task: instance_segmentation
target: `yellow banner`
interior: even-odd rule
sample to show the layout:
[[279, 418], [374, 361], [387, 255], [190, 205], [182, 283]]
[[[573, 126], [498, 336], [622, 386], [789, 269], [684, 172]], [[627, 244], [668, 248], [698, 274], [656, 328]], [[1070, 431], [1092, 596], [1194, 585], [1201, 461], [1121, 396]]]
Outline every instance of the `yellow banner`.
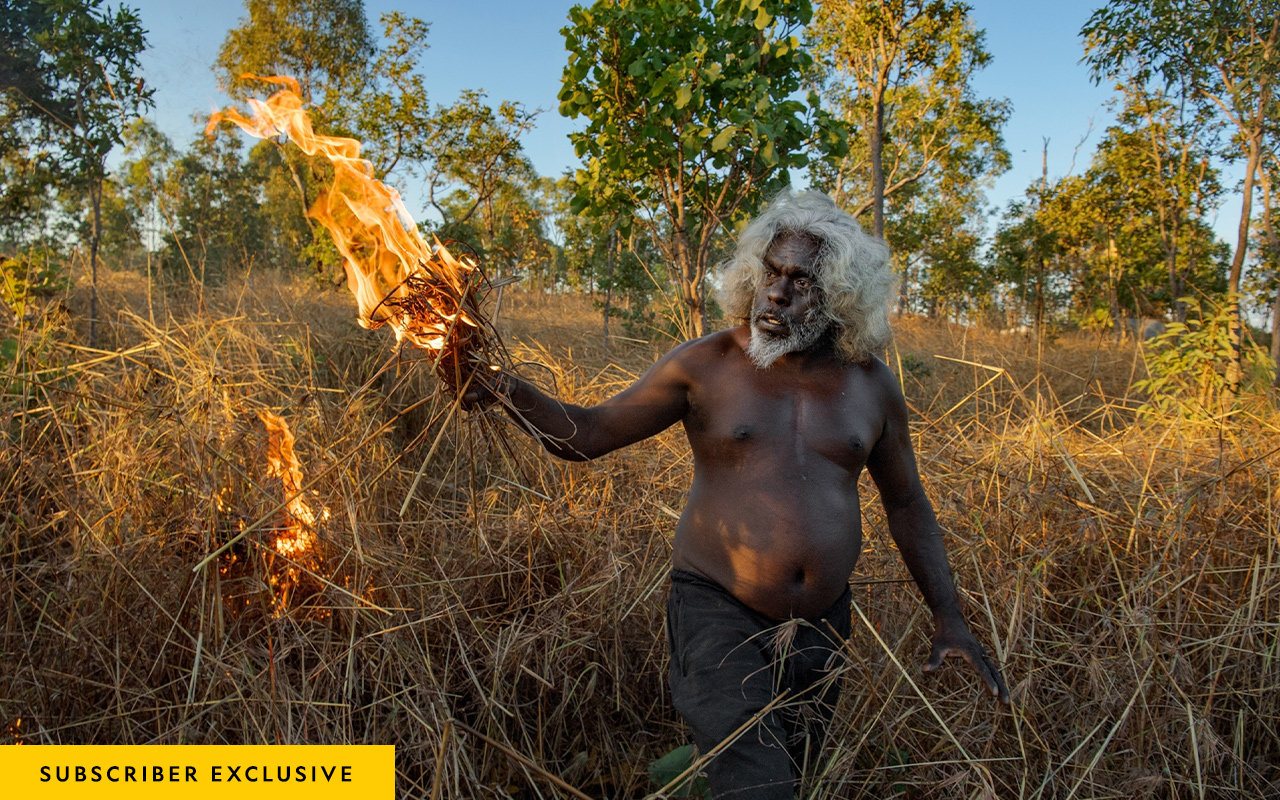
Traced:
[[138, 798], [243, 800], [297, 798], [320, 800], [331, 798], [395, 798], [395, 748], [391, 745], [331, 746], [271, 745], [25, 745], [0, 747], [0, 774], [4, 774], [3, 795], [14, 797], [66, 798]]

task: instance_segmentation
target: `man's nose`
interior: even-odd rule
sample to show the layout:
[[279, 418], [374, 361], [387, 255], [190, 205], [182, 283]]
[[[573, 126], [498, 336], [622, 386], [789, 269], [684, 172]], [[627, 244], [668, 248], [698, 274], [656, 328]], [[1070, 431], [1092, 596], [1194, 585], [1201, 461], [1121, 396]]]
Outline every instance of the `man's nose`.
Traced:
[[776, 305], [783, 306], [789, 305], [790, 295], [790, 282], [785, 278], [779, 278], [768, 285], [767, 292], [767, 296], [770, 301]]

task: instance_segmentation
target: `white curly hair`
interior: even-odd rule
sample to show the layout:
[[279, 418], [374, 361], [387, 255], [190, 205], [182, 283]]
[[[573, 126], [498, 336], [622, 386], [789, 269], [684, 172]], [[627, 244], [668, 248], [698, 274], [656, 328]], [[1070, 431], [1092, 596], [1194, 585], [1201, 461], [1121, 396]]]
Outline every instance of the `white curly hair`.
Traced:
[[898, 284], [889, 264], [890, 250], [882, 240], [866, 233], [858, 222], [824, 193], [817, 191], [794, 192], [785, 188], [740, 234], [733, 258], [721, 265], [722, 277], [717, 297], [727, 316], [741, 322], [749, 322], [753, 303], [765, 273], [764, 257], [769, 246], [782, 235], [796, 234], [814, 239], [820, 244], [815, 263], [816, 280], [824, 295], [824, 314], [838, 328], [837, 347], [844, 358], [862, 363], [883, 350], [890, 340], [889, 308]]

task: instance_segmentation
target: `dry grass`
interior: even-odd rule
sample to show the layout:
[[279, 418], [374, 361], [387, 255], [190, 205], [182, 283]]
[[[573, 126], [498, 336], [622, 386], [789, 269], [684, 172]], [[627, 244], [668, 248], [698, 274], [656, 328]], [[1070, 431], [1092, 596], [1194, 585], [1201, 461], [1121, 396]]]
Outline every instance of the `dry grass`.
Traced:
[[[430, 798], [641, 797], [650, 791], [644, 765], [685, 739], [666, 696], [663, 612], [673, 518], [689, 482], [690, 457], [678, 430], [586, 466], [552, 461], [492, 418], [461, 419], [434, 396], [428, 365], [389, 358], [388, 339], [356, 328], [350, 300], [261, 275], [195, 302], [119, 274], [103, 297], [109, 342], [97, 353], [55, 318], [0, 333], [21, 338], [24, 355], [0, 374], [0, 595], [0, 722], [25, 743], [396, 743], [401, 796]], [[917, 414], [919, 457], [975, 627], [1003, 661], [1016, 704], [998, 709], [961, 669], [923, 681], [917, 667], [927, 653], [927, 616], [885, 532], [873, 488], [865, 492], [867, 547], [857, 575], [850, 667], [831, 751], [811, 796], [1089, 798], [1274, 796], [1280, 789], [1280, 703], [1275, 692], [1280, 618], [1278, 418], [1261, 410], [1229, 425], [1193, 427], [1174, 421], [1134, 427], [1126, 387], [1141, 367], [1132, 348], [1067, 337], [1040, 353], [1031, 342], [903, 320], [891, 358]], [[615, 339], [606, 351], [589, 301], [508, 294], [499, 321], [515, 356], [547, 365], [536, 374], [578, 403], [598, 400], [628, 383], [666, 346]], [[274, 612], [268, 543], [288, 496], [266, 474], [261, 408], [281, 414], [295, 431], [306, 491], [332, 512], [286, 613]]]

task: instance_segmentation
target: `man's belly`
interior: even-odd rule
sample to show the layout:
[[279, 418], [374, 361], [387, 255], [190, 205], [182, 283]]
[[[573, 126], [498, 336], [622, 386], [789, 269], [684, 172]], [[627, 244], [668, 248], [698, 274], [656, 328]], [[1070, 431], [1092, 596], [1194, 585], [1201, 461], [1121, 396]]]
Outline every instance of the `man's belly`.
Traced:
[[702, 575], [718, 583], [745, 604], [773, 619], [818, 618], [841, 595], [858, 558], [861, 546], [861, 522], [856, 491], [839, 491], [830, 486], [824, 491], [805, 491], [805, 487], [793, 484], [784, 491], [772, 486], [764, 492], [758, 483], [748, 487], [698, 485], [696, 480], [676, 531], [673, 566]]

